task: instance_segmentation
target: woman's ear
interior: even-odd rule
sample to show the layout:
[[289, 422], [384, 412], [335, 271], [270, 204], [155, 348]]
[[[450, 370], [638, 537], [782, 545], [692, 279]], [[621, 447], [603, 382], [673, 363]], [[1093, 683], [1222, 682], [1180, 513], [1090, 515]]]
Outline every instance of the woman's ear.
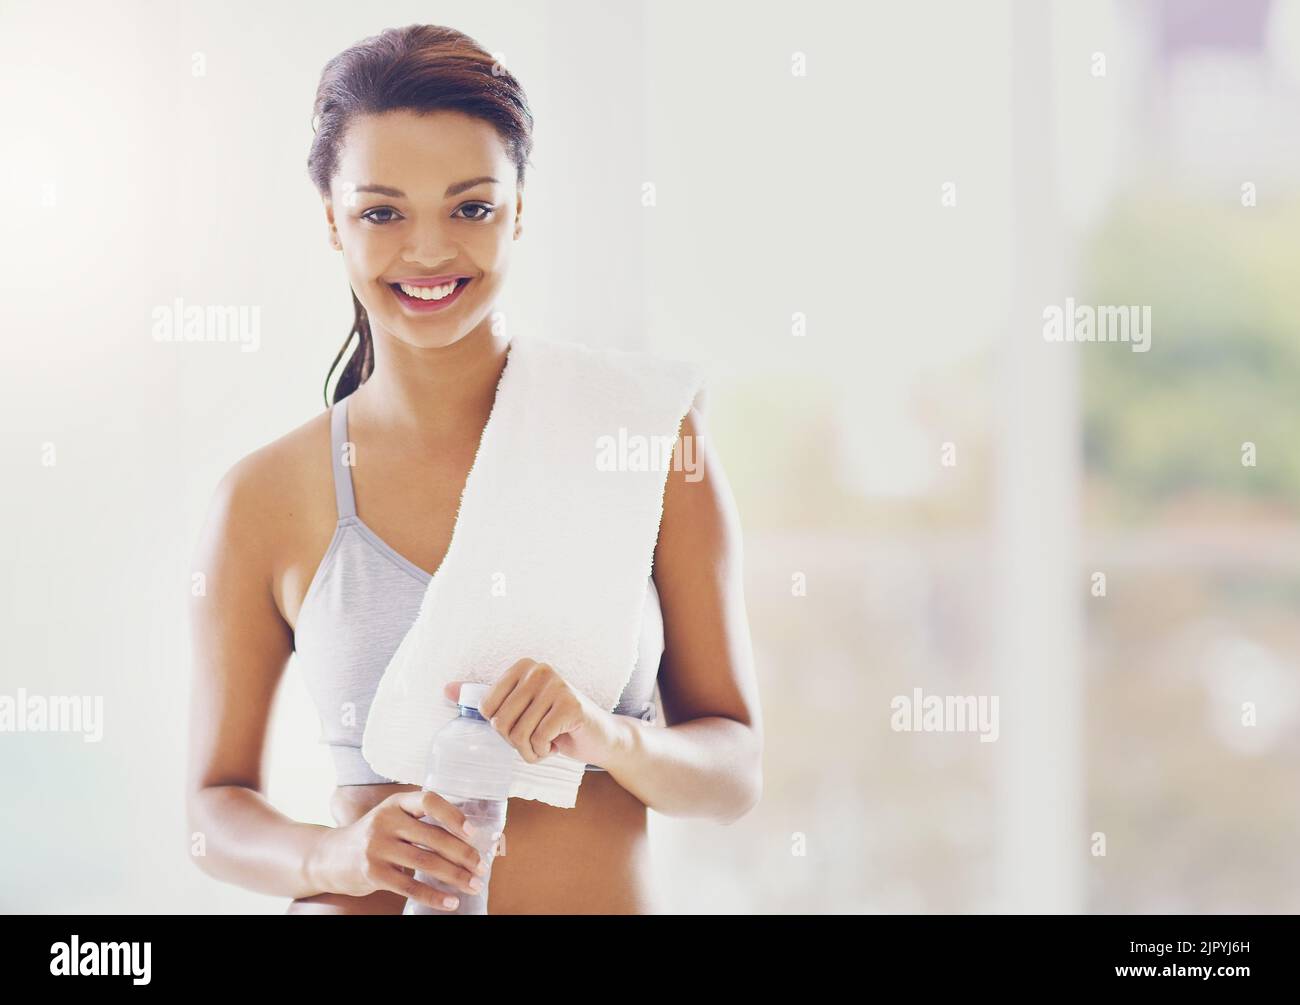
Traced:
[[518, 240], [522, 232], [522, 217], [523, 197], [522, 188], [517, 192], [516, 209], [516, 213], [514, 233], [514, 239]]
[[327, 196], [323, 200], [328, 226], [330, 246], [336, 250], [341, 250], [341, 243], [336, 226], [332, 204], [332, 200]]

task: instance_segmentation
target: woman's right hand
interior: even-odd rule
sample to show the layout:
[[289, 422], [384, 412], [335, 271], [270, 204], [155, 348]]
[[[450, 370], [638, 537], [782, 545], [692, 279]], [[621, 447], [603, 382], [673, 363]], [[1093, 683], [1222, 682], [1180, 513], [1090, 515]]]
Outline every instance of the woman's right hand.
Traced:
[[[471, 881], [482, 883], [486, 868], [478, 851], [471, 844], [465, 816], [457, 807], [433, 791], [414, 790], [392, 794], [350, 825], [329, 829], [318, 847], [317, 874], [323, 877], [329, 892], [359, 897], [383, 890], [394, 892], [430, 908], [451, 912], [458, 904], [444, 902], [450, 895], [414, 878], [416, 870], [472, 894]], [[422, 816], [439, 822], [445, 826], [423, 822]]]

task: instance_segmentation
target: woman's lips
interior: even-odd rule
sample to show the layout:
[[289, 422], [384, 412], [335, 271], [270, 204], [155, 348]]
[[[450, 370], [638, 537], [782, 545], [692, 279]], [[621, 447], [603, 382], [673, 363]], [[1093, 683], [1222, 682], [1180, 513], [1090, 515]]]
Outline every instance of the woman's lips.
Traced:
[[[400, 304], [409, 311], [416, 313], [430, 313], [446, 309], [458, 300], [465, 288], [472, 280], [467, 277], [457, 277], [455, 289], [441, 299], [423, 299], [411, 296], [403, 292], [397, 283], [387, 284]], [[405, 285], [431, 289], [446, 283], [432, 283], [422, 280], [418, 282], [405, 282]]]

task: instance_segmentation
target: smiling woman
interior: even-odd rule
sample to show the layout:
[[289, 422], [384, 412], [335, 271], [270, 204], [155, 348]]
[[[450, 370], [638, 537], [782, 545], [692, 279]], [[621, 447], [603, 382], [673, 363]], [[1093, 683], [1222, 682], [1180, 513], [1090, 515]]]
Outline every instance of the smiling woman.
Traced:
[[[377, 687], [450, 549], [461, 501], [493, 408], [512, 344], [493, 328], [494, 312], [522, 226], [523, 186], [534, 123], [520, 84], [471, 39], [449, 28], [411, 25], [364, 40], [328, 62], [320, 82], [309, 173], [321, 196], [330, 244], [341, 253], [354, 300], [355, 321], [329, 375], [353, 346], [324, 413], [238, 462], [218, 485], [194, 567], [207, 572], [207, 594], [192, 601], [194, 660], [189, 808], [192, 829], [206, 835], [206, 854], [194, 861], [216, 878], [293, 900], [290, 913], [400, 913], [408, 897], [439, 910], [455, 909], [415, 871], [470, 893], [486, 870], [455, 804], [378, 774], [362, 755], [362, 737]], [[666, 472], [661, 518], [631, 677], [612, 711], [577, 690], [562, 671], [519, 652], [518, 673], [503, 674], [493, 695], [493, 726], [531, 762], [559, 749], [580, 755], [588, 770], [572, 809], [513, 797], [490, 886], [490, 913], [645, 913], [659, 909], [647, 853], [647, 810], [732, 822], [750, 810], [761, 792], [761, 727], [741, 581], [739, 520], [724, 475], [693, 407], [680, 421], [694, 464]], [[288, 820], [264, 799], [262, 755], [272, 702], [285, 664], [295, 652], [337, 771], [332, 828]], [[663, 701], [663, 728], [656, 725], [655, 688]]]
[[[385, 325], [400, 339], [418, 347], [447, 344], [446, 326], [433, 330], [413, 324], [414, 318], [447, 312], [453, 305], [479, 322], [502, 284], [512, 244], [522, 233], [522, 191], [532, 140], [533, 118], [521, 86], [510, 73], [467, 36], [443, 26], [414, 26], [370, 38], [329, 61], [323, 73], [316, 98], [316, 134], [308, 160], [309, 173], [324, 201], [332, 246], [346, 254], [356, 320], [335, 361], [336, 366], [355, 336], [360, 341], [335, 389], [334, 401], [343, 399], [365, 381], [374, 368], [373, 325]], [[464, 255], [457, 268], [422, 267], [432, 253], [435, 260], [452, 230]]]

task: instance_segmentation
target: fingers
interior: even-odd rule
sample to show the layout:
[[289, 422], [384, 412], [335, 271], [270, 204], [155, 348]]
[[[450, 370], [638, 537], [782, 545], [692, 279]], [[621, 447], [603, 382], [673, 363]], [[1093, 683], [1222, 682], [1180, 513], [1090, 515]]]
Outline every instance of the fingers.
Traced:
[[429, 850], [402, 840], [395, 840], [390, 844], [383, 846], [382, 851], [391, 863], [414, 870], [461, 890], [470, 895], [480, 892], [483, 884], [482, 874], [471, 870], [475, 867], [465, 868], [448, 859], [440, 850]]
[[541, 686], [541, 682], [532, 668], [517, 671], [514, 667], [516, 679], [513, 686], [491, 712], [480, 709], [481, 714], [493, 724], [497, 731], [508, 738], [515, 725], [531, 704]]
[[391, 807], [374, 838], [367, 870], [368, 879], [379, 888], [392, 890], [428, 907], [440, 910], [455, 910], [456, 905], [443, 903], [448, 894], [415, 877], [417, 870], [422, 879], [433, 879], [469, 894], [480, 893], [487, 866], [477, 849], [471, 844], [465, 815], [458, 807], [436, 793], [418, 790], [400, 793], [390, 798]]
[[[576, 709], [572, 702], [564, 701], [568, 684], [550, 665], [525, 658], [513, 663], [491, 688], [481, 703], [479, 711], [493, 726], [498, 733], [508, 740], [526, 762], [535, 763], [555, 753], [555, 738], [577, 726]], [[449, 696], [460, 684], [448, 683], [445, 690]]]
[[504, 674], [495, 682], [481, 701], [479, 710], [485, 719], [491, 719], [496, 716], [500, 705], [514, 690], [518, 682], [529, 669], [536, 663], [532, 660], [525, 658], [519, 660], [506, 670]]
[[395, 866], [391, 865], [377, 871], [372, 878], [376, 887], [397, 893], [426, 907], [445, 912], [454, 911], [459, 905], [459, 898], [416, 880], [414, 876]]
[[520, 661], [509, 670], [515, 679], [513, 688], [493, 711], [484, 713], [496, 730], [514, 746], [526, 762], [535, 763], [551, 754], [551, 739], [563, 730], [559, 728], [545, 735], [538, 734], [538, 728], [562, 697], [566, 686], [563, 680], [549, 665], [532, 661]]
[[392, 798], [396, 805], [411, 817], [417, 820], [426, 817], [444, 825], [448, 830], [455, 834], [463, 835], [466, 840], [472, 840], [472, 833], [467, 827], [468, 822], [464, 813], [453, 804], [436, 793], [422, 790], [415, 790], [398, 794]]
[[[407, 809], [395, 823], [391, 832], [402, 840], [431, 849], [446, 859], [468, 871], [475, 871], [483, 859], [473, 843], [475, 836], [465, 829], [467, 822], [464, 812], [435, 792], [406, 793], [419, 799], [407, 801], [418, 806], [417, 810]], [[423, 812], [423, 818], [416, 818], [415, 812]]]
[[[554, 690], [548, 683], [533, 698], [505, 735], [528, 763], [534, 763], [549, 753], [549, 738], [541, 742], [540, 753], [538, 746], [539, 740], [535, 733], [540, 724], [552, 710], [555, 704], [555, 696]], [[502, 728], [500, 719], [498, 719], [498, 729]]]
[[476, 848], [437, 824], [407, 818], [406, 822], [401, 824], [394, 835], [403, 841], [431, 850], [446, 860], [468, 872], [475, 872], [482, 862], [482, 857]]
[[561, 704], [555, 703], [534, 729], [531, 740], [533, 747], [539, 758], [544, 758], [554, 752], [554, 741], [561, 734], [570, 731], [571, 725], [568, 721], [569, 713]]

